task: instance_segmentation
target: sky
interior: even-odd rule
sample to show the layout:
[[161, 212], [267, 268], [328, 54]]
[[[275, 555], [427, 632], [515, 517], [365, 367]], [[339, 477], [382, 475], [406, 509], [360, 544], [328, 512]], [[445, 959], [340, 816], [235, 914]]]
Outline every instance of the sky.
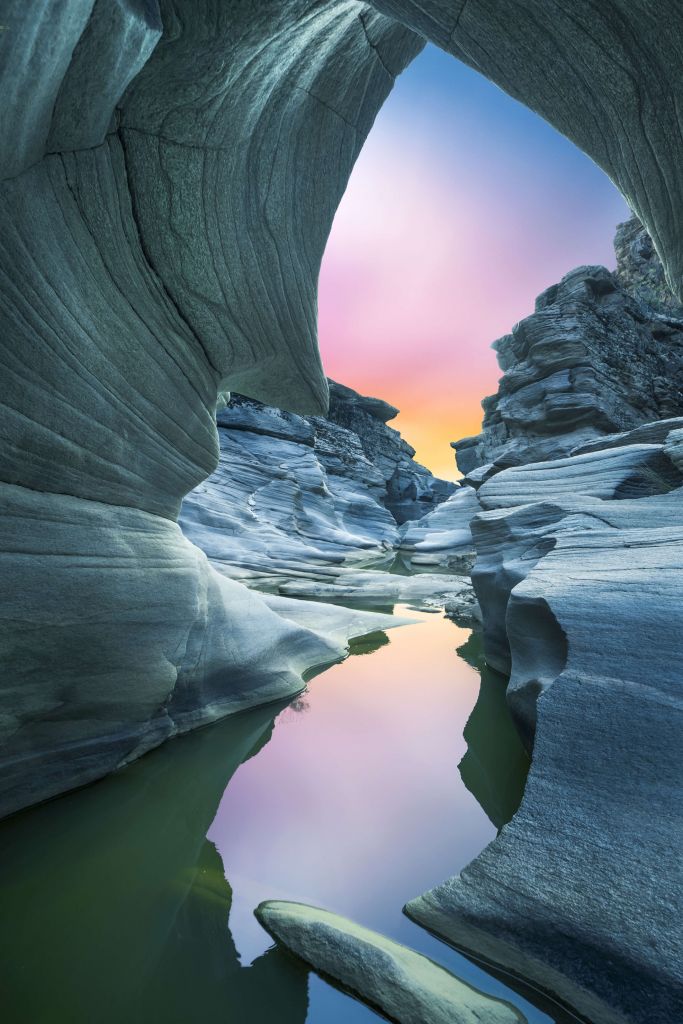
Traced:
[[480, 431], [482, 397], [495, 392], [500, 373], [490, 344], [533, 310], [535, 296], [579, 264], [615, 265], [612, 241], [616, 224], [630, 216], [625, 202], [606, 175], [565, 137], [477, 73], [430, 44], [400, 78], [379, 114], [356, 164], [335, 219], [322, 266], [319, 287], [319, 339], [327, 375], [364, 393], [384, 398], [402, 410], [392, 423], [416, 449], [416, 458], [440, 476], [456, 479], [458, 475], [449, 442]]

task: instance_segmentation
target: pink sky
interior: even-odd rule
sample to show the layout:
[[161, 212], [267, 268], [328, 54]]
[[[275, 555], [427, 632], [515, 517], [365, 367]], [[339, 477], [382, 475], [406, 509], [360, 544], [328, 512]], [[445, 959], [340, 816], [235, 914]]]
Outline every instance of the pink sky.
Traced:
[[533, 310], [534, 296], [581, 262], [614, 264], [611, 242], [615, 225], [629, 214], [623, 200], [602, 172], [562, 136], [478, 75], [430, 47], [401, 78], [380, 115], [359, 158], [335, 220], [322, 267], [319, 292], [319, 329], [321, 352], [328, 375], [367, 394], [380, 396], [402, 409], [394, 424], [417, 450], [417, 458], [440, 476], [457, 477], [450, 441], [480, 430], [482, 397], [495, 391], [499, 372], [490, 344]]

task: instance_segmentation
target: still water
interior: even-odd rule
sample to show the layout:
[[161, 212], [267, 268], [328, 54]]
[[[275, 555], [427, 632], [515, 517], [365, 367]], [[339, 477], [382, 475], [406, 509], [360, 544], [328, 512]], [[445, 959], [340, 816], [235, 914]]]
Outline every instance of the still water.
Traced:
[[503, 679], [483, 668], [476, 639], [440, 615], [397, 608], [420, 622], [355, 642], [351, 658], [310, 680], [308, 691], [289, 706], [261, 708], [169, 743], [113, 777], [0, 823], [0, 978], [3, 1021], [7, 1024], [183, 1024], [190, 1022], [242, 1024], [354, 1024], [379, 1018], [274, 947], [253, 916], [253, 908], [265, 898], [292, 898], [332, 909], [427, 953], [479, 988], [516, 1003], [533, 1023], [562, 1019], [537, 1008], [501, 982], [409, 921], [400, 911], [404, 902], [462, 868], [491, 840], [518, 805], [527, 764], [505, 709]]

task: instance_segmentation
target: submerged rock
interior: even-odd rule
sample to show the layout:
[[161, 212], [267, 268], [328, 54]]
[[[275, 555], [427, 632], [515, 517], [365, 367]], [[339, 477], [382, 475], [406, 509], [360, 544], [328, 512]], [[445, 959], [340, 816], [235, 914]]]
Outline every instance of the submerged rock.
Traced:
[[256, 909], [257, 919], [275, 939], [308, 964], [399, 1024], [475, 1024], [485, 1021], [489, 1024], [524, 1024], [526, 1018], [510, 1004], [477, 991], [428, 958], [380, 934], [330, 912], [302, 904], [280, 901], [267, 901]]

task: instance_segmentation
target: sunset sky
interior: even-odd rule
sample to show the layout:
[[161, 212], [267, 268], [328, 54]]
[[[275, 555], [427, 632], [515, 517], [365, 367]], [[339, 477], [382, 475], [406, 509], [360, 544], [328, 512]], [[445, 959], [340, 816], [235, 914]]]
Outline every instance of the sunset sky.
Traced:
[[417, 450], [417, 458], [440, 476], [457, 477], [450, 441], [480, 430], [482, 397], [495, 391], [499, 372], [490, 344], [532, 311], [535, 296], [578, 264], [599, 263], [614, 267], [612, 240], [616, 224], [629, 215], [625, 202], [601, 170], [553, 128], [476, 73], [430, 45], [400, 78], [379, 116], [359, 158], [335, 220], [322, 267], [319, 294], [319, 328], [322, 357], [328, 375], [364, 393], [382, 397], [402, 409], [393, 424]]

